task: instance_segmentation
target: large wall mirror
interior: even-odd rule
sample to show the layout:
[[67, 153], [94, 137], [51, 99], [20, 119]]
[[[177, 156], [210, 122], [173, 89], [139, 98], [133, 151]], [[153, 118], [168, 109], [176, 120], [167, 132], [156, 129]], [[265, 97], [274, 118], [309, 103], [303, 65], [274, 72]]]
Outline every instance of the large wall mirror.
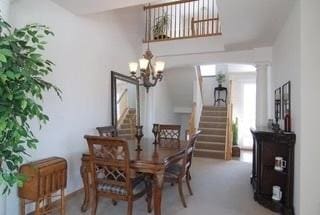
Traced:
[[131, 136], [134, 136], [137, 125], [140, 125], [140, 112], [139, 89], [139, 83], [137, 80], [125, 75], [111, 71], [111, 82], [112, 104], [112, 125], [118, 130], [127, 130]]

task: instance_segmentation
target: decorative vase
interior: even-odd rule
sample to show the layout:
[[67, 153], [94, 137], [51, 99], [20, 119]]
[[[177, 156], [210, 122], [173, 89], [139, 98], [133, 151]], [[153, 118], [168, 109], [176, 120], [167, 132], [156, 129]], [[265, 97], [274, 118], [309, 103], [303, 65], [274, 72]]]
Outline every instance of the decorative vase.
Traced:
[[141, 140], [144, 135], [143, 134], [143, 126], [136, 126], [136, 135], [135, 135], [137, 139], [137, 147], [136, 151], [142, 151], [141, 145], [140, 144]]
[[153, 124], [153, 127], [152, 132], [154, 135], [155, 140], [154, 143], [155, 145], [157, 143], [157, 139], [159, 130], [159, 124]]
[[288, 113], [287, 111], [284, 119], [285, 130], [284, 128], [285, 132], [291, 132], [291, 119], [289, 111]]

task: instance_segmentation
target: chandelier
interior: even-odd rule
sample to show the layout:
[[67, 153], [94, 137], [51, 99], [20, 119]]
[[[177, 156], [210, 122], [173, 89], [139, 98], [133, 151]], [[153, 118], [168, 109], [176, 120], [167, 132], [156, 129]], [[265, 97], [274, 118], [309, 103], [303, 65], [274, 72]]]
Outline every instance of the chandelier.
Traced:
[[[139, 59], [139, 63], [135, 62], [130, 62], [129, 64], [129, 68], [131, 76], [131, 77], [136, 79], [140, 81], [140, 85], [144, 86], [146, 88], [147, 94], [148, 92], [150, 87], [154, 87], [157, 83], [157, 82], [162, 80], [163, 76], [164, 66], [165, 68], [165, 62], [161, 61], [156, 61], [154, 66], [152, 62], [153, 56], [153, 55], [149, 48], [149, 44], [148, 42], [148, 47], [144, 55], [143, 54], [143, 58]], [[140, 74], [137, 74], [138, 69], [138, 65], [140, 70]]]

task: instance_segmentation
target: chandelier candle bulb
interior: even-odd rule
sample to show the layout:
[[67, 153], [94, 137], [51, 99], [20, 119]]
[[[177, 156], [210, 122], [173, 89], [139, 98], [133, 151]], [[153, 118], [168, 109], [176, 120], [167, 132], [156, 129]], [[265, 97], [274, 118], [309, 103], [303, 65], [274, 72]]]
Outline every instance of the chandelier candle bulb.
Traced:
[[160, 70], [161, 73], [163, 71], [165, 66], [165, 62], [161, 61], [157, 61], [156, 63], [155, 70], [157, 74]]
[[144, 58], [140, 58], [142, 59], [139, 59], [139, 63], [141, 71], [142, 70], [146, 70], [148, 66], [149, 62], [150, 61]]
[[132, 72], [136, 73], [138, 68], [138, 63], [134, 62], [130, 62], [129, 65], [130, 72]]

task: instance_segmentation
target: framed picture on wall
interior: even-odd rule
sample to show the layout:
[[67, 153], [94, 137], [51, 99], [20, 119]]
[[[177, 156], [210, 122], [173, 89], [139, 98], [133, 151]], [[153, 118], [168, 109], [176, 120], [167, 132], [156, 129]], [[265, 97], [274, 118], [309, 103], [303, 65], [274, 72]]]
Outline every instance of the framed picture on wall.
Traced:
[[275, 104], [275, 110], [274, 108], [275, 112], [275, 118], [277, 122], [280, 118], [281, 119], [282, 114], [281, 107], [281, 87], [280, 87], [276, 89], [275, 92], [274, 98]]
[[282, 116], [284, 120], [286, 113], [291, 114], [291, 82], [289, 81], [283, 85], [282, 88]]

